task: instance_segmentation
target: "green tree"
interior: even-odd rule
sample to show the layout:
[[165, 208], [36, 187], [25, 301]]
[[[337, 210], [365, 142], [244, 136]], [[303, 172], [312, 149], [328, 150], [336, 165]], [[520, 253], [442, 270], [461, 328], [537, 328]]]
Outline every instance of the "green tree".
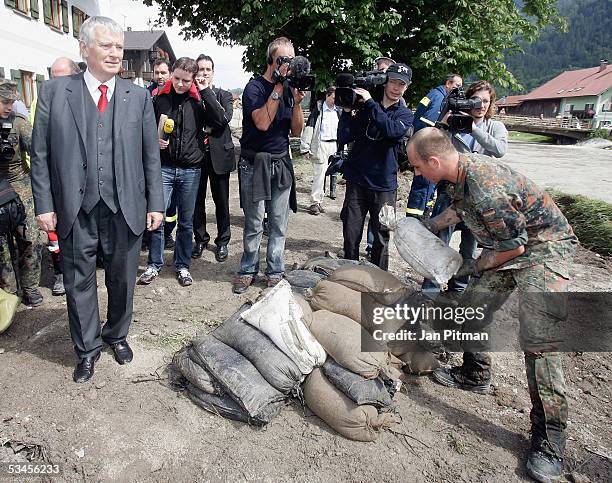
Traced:
[[265, 48], [277, 36], [287, 36], [293, 41], [298, 55], [304, 55], [311, 60], [313, 72], [317, 77], [317, 89], [322, 90], [333, 81], [339, 71], [370, 68], [375, 58], [381, 55], [388, 55], [411, 66], [414, 73], [409, 95], [415, 100], [433, 86], [438, 85], [445, 74], [452, 71], [465, 75], [470, 74], [507, 86], [519, 87], [517, 81], [503, 63], [503, 52], [519, 51], [519, 39], [530, 41], [536, 38], [539, 29], [550, 24], [563, 25], [555, 6], [557, 0], [525, 0], [519, 5], [512, 0], [286, 0], [279, 2], [260, 0], [202, 0], [198, 2], [183, 0], [144, 0], [150, 6], [154, 1], [160, 6], [160, 20], [170, 25], [179, 23], [187, 39], [211, 35], [220, 43], [245, 45], [244, 68], [257, 74], [265, 69]]

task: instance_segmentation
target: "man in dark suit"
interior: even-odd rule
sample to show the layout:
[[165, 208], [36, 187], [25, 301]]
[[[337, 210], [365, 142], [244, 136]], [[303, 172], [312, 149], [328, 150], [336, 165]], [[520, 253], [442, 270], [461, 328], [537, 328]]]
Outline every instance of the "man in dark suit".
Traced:
[[[161, 224], [164, 209], [158, 139], [150, 93], [118, 76], [123, 56], [123, 28], [113, 20], [103, 17], [91, 17], [81, 26], [79, 40], [81, 54], [88, 65], [84, 73], [54, 79], [43, 84], [38, 100], [33, 139], [32, 170], [32, 184], [38, 224], [45, 231], [57, 230], [61, 251], [71, 336], [79, 360], [73, 375], [74, 382], [84, 382], [90, 379], [104, 342], [110, 345], [118, 364], [130, 363], [134, 355], [126, 340], [132, 316], [134, 283], [136, 277], [142, 233], [146, 229], [153, 230]], [[108, 298], [107, 322], [102, 328], [98, 308], [96, 277], [96, 256], [99, 245], [102, 249]]]
[[[227, 246], [230, 239], [229, 186], [230, 174], [236, 167], [234, 148], [229, 125], [233, 115], [233, 98], [230, 92], [215, 87], [211, 87], [219, 103], [225, 111], [223, 127], [206, 128], [207, 136], [204, 141], [206, 146], [193, 222], [195, 245], [192, 252], [192, 258], [200, 258], [210, 240], [210, 236], [206, 229], [206, 212], [205, 203], [208, 179], [210, 186], [215, 208], [217, 231], [215, 257], [218, 262], [224, 262], [228, 256]], [[214, 63], [212, 58], [203, 54], [197, 58], [198, 72], [196, 78], [200, 83], [212, 86], [214, 71]]]

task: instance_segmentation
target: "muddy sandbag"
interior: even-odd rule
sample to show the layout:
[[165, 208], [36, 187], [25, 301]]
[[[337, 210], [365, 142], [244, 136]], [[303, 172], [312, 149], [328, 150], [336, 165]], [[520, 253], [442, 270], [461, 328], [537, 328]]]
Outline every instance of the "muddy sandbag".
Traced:
[[[190, 384], [188, 384], [186, 389], [191, 400], [199, 406], [207, 411], [225, 418], [243, 422], [257, 426], [263, 426], [270, 421], [256, 417], [252, 417], [235, 401], [227, 395], [223, 396], [215, 395], [207, 393]], [[278, 406], [278, 412], [282, 407], [282, 402], [273, 403]]]
[[341, 366], [332, 359], [328, 358], [322, 368], [325, 375], [330, 382], [358, 405], [368, 404], [380, 408], [386, 407], [392, 404], [391, 396], [384, 383], [380, 378], [372, 379], [366, 379], [359, 375], [348, 370]]
[[283, 394], [268, 383], [249, 360], [226, 344], [211, 336], [205, 336], [193, 341], [193, 352], [196, 359], [219, 383], [225, 392], [233, 398], [240, 406], [244, 408], [251, 418], [268, 422], [279, 413], [279, 406], [274, 404], [286, 398]]
[[408, 373], [418, 375], [423, 375], [432, 373], [436, 369], [440, 367], [440, 364], [437, 358], [430, 352], [422, 350], [424, 351], [410, 352], [400, 355], [399, 359], [405, 363], [403, 370]]
[[[381, 352], [362, 352], [362, 328], [358, 323], [347, 317], [324, 310], [320, 310], [313, 313], [313, 321], [310, 330], [325, 350], [337, 363], [367, 379], [373, 379], [379, 376], [381, 372], [387, 373], [389, 366], [389, 358], [385, 347], [375, 344], [373, 340], [370, 346], [379, 348]], [[369, 337], [366, 332], [364, 336]]]
[[320, 368], [316, 368], [307, 378], [303, 386], [304, 398], [307, 405], [314, 413], [336, 431], [348, 439], [367, 442], [376, 440], [382, 430], [390, 427], [398, 422], [397, 416], [391, 413], [378, 414], [377, 409], [371, 405], [357, 405], [332, 384], [325, 376]]
[[349, 288], [341, 284], [327, 280], [321, 280], [314, 288], [310, 289], [304, 293], [304, 297], [310, 304], [314, 310], [325, 310], [348, 317], [361, 324], [361, 292]]
[[345, 266], [354, 266], [359, 265], [359, 261], [334, 258], [323, 256], [319, 256], [307, 260], [302, 267], [303, 270], [309, 270], [327, 277], [340, 267]]
[[310, 270], [293, 270], [285, 273], [284, 277], [290, 284], [293, 290], [297, 290], [298, 292], [302, 292], [306, 289], [314, 287], [317, 283], [323, 279], [323, 275]]
[[176, 353], [172, 361], [172, 365], [173, 369], [183, 376], [188, 382], [202, 391], [211, 394], [221, 395], [223, 392], [221, 388], [214, 378], [209, 372], [196, 362], [195, 357], [192, 353], [192, 348], [189, 346]]
[[302, 320], [308, 329], [310, 328], [313, 318], [313, 311], [308, 301], [301, 295], [297, 294], [293, 294], [293, 299], [300, 307], [302, 311], [303, 315]]
[[240, 318], [240, 313], [249, 308], [250, 304], [244, 304], [236, 313], [215, 329], [212, 335], [217, 339], [231, 347], [249, 360], [269, 384], [284, 394], [288, 394], [297, 390], [303, 379], [303, 374], [294, 362], [286, 355], [263, 333]]
[[463, 260], [459, 253], [445, 244], [442, 240], [432, 233], [416, 218], [401, 216], [396, 218], [394, 207], [385, 204], [381, 210], [379, 216], [382, 225], [388, 227], [392, 232], [392, 237], [398, 251], [404, 260], [418, 273], [426, 278], [434, 280], [440, 284], [446, 283], [457, 271], [461, 267]]
[[336, 270], [329, 276], [329, 280], [343, 285], [359, 292], [394, 293], [402, 294], [407, 287], [397, 277], [386, 271], [374, 266], [358, 265], [354, 266], [347, 266], [341, 267]]
[[280, 350], [293, 360], [303, 374], [309, 374], [314, 367], [321, 366], [325, 361], [326, 355], [324, 349], [307, 328], [303, 320], [304, 315], [300, 306], [293, 296], [289, 283], [285, 280], [281, 280], [263, 299], [257, 301], [251, 308], [242, 313], [242, 318], [268, 336]]

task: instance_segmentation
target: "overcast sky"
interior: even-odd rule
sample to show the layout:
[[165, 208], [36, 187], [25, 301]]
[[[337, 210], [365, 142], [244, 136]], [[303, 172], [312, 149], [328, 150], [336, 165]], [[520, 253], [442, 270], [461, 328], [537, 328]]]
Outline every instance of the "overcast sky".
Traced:
[[[243, 70], [241, 57], [244, 49], [239, 47], [227, 47], [221, 46], [212, 38], [185, 41], [180, 34], [180, 27], [176, 24], [171, 27], [163, 26], [154, 29], [164, 29], [177, 57], [188, 56], [194, 58], [203, 53], [211, 56], [215, 63], [215, 73], [214, 84], [225, 89], [241, 88], [245, 86], [251, 76]], [[141, 1], [129, 0], [101, 0], [100, 5], [105, 13], [111, 12], [110, 16], [125, 28], [130, 27], [134, 30], [149, 30], [148, 21], [154, 22], [158, 17], [158, 8], [155, 3], [152, 7], [144, 6]]]

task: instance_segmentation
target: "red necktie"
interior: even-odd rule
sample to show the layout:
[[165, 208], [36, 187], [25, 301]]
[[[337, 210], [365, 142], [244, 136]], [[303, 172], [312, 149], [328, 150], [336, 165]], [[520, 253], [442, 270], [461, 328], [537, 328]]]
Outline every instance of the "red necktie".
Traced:
[[101, 91], [101, 95], [98, 102], [97, 106], [98, 110], [100, 113], [104, 113], [105, 110], [108, 105], [108, 100], [106, 94], [108, 89], [108, 85], [103, 84], [99, 86], [99, 90]]

